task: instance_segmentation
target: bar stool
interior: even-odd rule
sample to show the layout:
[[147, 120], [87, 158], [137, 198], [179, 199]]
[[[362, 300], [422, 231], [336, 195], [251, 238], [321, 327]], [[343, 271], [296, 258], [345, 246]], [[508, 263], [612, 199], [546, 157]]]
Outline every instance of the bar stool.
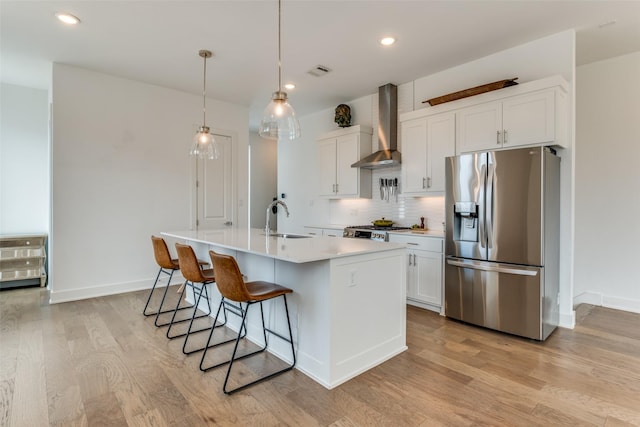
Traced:
[[[171, 322], [159, 323], [159, 315], [174, 312], [175, 308], [163, 310], [164, 304], [172, 277], [175, 271], [179, 270], [179, 264], [177, 259], [172, 259], [168, 248], [164, 239], [152, 235], [151, 239], [154, 251], [154, 256], [159, 269], [156, 279], [150, 291], [142, 314], [147, 317], [154, 315], [156, 316], [154, 323], [156, 327], [167, 326]], [[162, 274], [168, 275], [167, 285], [164, 289], [163, 295], [161, 301], [157, 310], [153, 311], [147, 311], [153, 294], [160, 278]], [[198, 260], [200, 268], [208, 266], [209, 262]], [[180, 307], [179, 310], [191, 308], [190, 305], [185, 307]], [[177, 320], [177, 322], [181, 322], [189, 320], [189, 319]]]
[[[266, 380], [293, 369], [296, 361], [286, 296], [286, 294], [294, 292], [290, 289], [273, 283], [262, 281], [245, 282], [235, 259], [231, 256], [218, 254], [213, 251], [209, 252], [216, 275], [216, 283], [222, 297], [216, 318], [222, 306], [229, 304], [227, 300], [236, 302], [238, 306], [232, 304], [227, 307], [231, 313], [238, 315], [242, 320], [237, 336], [231, 358], [227, 361], [207, 367], [203, 366], [207, 352], [214, 330], [212, 329], [200, 363], [200, 369], [204, 372], [227, 363], [228, 367], [223, 387], [223, 393], [230, 394], [239, 391], [257, 383]], [[291, 344], [292, 364], [285, 368], [230, 390], [227, 390], [228, 381], [235, 361], [263, 352], [268, 347], [267, 332]], [[236, 357], [239, 342], [244, 337], [243, 330], [246, 334], [246, 319], [249, 308], [256, 303], [260, 304], [264, 341], [264, 346], [256, 351]], [[289, 338], [281, 335], [265, 326], [262, 302], [275, 298], [283, 296], [289, 334]]]
[[222, 326], [226, 325], [226, 309], [224, 312], [224, 322], [217, 325], [217, 316], [212, 326], [194, 330], [192, 330], [194, 320], [197, 318], [196, 313], [201, 299], [204, 294], [208, 308], [208, 317], [212, 312], [208, 294], [207, 285], [215, 282], [214, 270], [211, 269], [205, 270], [200, 269], [198, 261], [192, 247], [188, 245], [176, 243], [180, 270], [183, 276], [186, 280], [182, 293], [183, 295], [187, 286], [190, 286], [193, 290], [195, 300], [193, 313], [187, 330], [184, 334], [169, 336], [170, 331], [167, 329], [167, 337], [174, 338], [181, 336], [185, 336], [182, 350], [184, 354], [188, 355], [205, 349], [205, 347], [195, 349], [187, 351], [187, 346], [190, 334], [202, 332]]

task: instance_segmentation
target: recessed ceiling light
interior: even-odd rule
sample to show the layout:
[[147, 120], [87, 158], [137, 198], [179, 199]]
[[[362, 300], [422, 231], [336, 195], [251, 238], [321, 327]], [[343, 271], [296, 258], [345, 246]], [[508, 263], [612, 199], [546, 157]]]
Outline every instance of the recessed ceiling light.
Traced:
[[57, 12], [55, 15], [60, 21], [66, 24], [71, 25], [75, 25], [79, 23], [80, 23], [80, 19], [73, 15], [65, 12]]
[[380, 44], [387, 46], [394, 44], [396, 40], [392, 37], [385, 37], [380, 40]]
[[288, 83], [284, 85], [285, 88], [289, 90], [295, 89], [296, 85], [292, 83]]

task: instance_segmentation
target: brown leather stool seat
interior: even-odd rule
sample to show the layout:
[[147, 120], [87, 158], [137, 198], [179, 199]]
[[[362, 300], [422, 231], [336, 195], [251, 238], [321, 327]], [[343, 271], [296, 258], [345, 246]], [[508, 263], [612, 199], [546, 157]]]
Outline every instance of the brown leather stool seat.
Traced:
[[[151, 236], [155, 260], [159, 267], [158, 273], [154, 283], [149, 293], [143, 312], [144, 316], [149, 316], [156, 315], [154, 324], [159, 327], [169, 325], [171, 322], [159, 323], [160, 315], [168, 313], [175, 312], [175, 308], [168, 309], [164, 309], [164, 305], [171, 280], [175, 271], [179, 270], [179, 264], [178, 259], [173, 259], [166, 244], [165, 240], [160, 237]], [[157, 285], [162, 274], [169, 276], [163, 292], [161, 302], [156, 310], [149, 309], [149, 305]], [[207, 261], [197, 260], [201, 269], [209, 265]], [[178, 308], [181, 310], [191, 308], [191, 306]], [[189, 319], [176, 321], [181, 322], [189, 320]]]
[[[222, 296], [216, 316], [216, 320], [223, 306], [230, 312], [237, 315], [243, 319], [239, 328], [231, 358], [227, 361], [206, 367], [204, 365], [207, 349], [220, 344], [210, 345], [214, 330], [212, 329], [200, 363], [200, 370], [205, 371], [224, 364], [228, 364], [223, 390], [225, 394], [230, 394], [293, 369], [296, 361], [291, 327], [287, 303], [286, 294], [294, 292], [292, 290], [274, 283], [263, 281], [245, 282], [235, 259], [231, 256], [218, 254], [213, 251], [209, 251], [213, 266], [216, 273], [216, 284]], [[230, 390], [226, 389], [235, 361], [263, 352], [268, 347], [267, 333], [275, 336], [291, 344], [292, 363], [287, 367]], [[246, 319], [249, 308], [257, 302], [260, 306], [264, 343], [260, 349], [237, 357], [238, 344], [246, 334]], [[277, 332], [266, 327], [264, 317], [262, 302], [268, 300], [276, 298], [281, 296], [283, 297], [289, 336], [285, 337]], [[228, 301], [236, 302], [238, 305], [233, 304]]]

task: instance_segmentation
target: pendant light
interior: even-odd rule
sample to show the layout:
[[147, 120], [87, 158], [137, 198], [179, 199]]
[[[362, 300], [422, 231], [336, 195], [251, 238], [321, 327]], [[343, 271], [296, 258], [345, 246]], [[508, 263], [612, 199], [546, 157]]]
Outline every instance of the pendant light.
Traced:
[[300, 137], [300, 125], [295, 115], [295, 111], [287, 101], [287, 93], [282, 91], [282, 84], [281, 33], [281, 0], [278, 0], [278, 90], [273, 93], [271, 101], [265, 109], [262, 118], [259, 131], [259, 135], [264, 138], [271, 139], [278, 139], [283, 138], [293, 140]]
[[190, 155], [203, 159], [217, 159], [220, 155], [218, 145], [213, 136], [210, 132], [210, 128], [206, 124], [206, 60], [212, 56], [212, 52], [207, 50], [199, 50], [199, 56], [203, 58], [204, 67], [203, 74], [203, 123], [194, 137], [192, 147], [190, 151]]

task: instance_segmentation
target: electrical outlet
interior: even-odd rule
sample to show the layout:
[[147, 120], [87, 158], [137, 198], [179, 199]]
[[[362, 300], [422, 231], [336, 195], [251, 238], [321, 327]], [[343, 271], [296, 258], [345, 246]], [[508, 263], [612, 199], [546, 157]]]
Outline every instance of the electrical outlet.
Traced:
[[350, 274], [350, 279], [348, 285], [348, 287], [352, 287], [356, 286], [356, 271], [351, 271]]

